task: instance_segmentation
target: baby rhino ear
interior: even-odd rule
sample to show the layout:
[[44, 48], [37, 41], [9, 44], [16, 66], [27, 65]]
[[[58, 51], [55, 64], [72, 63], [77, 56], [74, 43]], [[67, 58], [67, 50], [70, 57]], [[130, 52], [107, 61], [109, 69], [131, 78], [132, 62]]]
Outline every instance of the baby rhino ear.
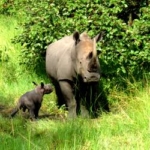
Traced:
[[36, 87], [38, 84], [36, 82], [32, 81], [32, 82]]
[[44, 86], [44, 83], [42, 81], [41, 83], [41, 87], [43, 90]]

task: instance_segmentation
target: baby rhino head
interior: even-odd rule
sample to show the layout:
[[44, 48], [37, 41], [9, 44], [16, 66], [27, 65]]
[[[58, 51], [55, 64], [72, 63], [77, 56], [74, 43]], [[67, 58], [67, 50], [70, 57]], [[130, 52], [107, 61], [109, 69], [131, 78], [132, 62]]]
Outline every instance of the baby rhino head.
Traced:
[[42, 81], [40, 85], [36, 84], [38, 83], [33, 82], [33, 83], [36, 87], [35, 86], [35, 91], [38, 93], [40, 93], [44, 95], [45, 94], [50, 94], [53, 90], [52, 86], [49, 84], [44, 84]]

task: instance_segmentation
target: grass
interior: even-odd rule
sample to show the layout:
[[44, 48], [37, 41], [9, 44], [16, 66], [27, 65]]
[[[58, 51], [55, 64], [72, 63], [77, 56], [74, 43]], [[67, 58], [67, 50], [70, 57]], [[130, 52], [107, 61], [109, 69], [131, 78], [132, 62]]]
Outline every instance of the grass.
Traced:
[[43, 150], [41, 149], [50, 150], [121, 150], [131, 150], [135, 149], [140, 150], [148, 150], [150, 146], [149, 139], [150, 141], [150, 105], [149, 101], [150, 93], [150, 88], [148, 80], [146, 81], [144, 87], [140, 82], [130, 83], [127, 79], [128, 87], [126, 90], [120, 90], [115, 87], [110, 91], [109, 98], [111, 108], [111, 112], [108, 114], [104, 114], [96, 119], [85, 119], [79, 118], [69, 121], [65, 119], [65, 113], [62, 109], [58, 110], [55, 105], [55, 93], [51, 94], [44, 97], [43, 105], [40, 111], [40, 120], [33, 122], [28, 119], [28, 114], [20, 113], [14, 118], [10, 120], [9, 115], [20, 95], [28, 90], [33, 89], [32, 81], [41, 82], [41, 81], [48, 82], [48, 78], [37, 76], [34, 72], [30, 73], [19, 65], [19, 58], [21, 46], [12, 44], [11, 40], [16, 34], [20, 34], [21, 30], [17, 23], [16, 19], [11, 17], [0, 16], [0, 28], [1, 32], [0, 37], [0, 55], [2, 59], [0, 66], [1, 73], [0, 74], [0, 129], [0, 150]]

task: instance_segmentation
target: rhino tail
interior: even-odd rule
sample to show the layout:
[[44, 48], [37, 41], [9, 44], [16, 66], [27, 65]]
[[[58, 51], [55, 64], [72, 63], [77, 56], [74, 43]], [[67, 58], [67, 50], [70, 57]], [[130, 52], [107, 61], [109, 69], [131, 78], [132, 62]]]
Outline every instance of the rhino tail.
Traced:
[[19, 110], [19, 108], [15, 108], [12, 112], [10, 116], [13, 117], [14, 117]]

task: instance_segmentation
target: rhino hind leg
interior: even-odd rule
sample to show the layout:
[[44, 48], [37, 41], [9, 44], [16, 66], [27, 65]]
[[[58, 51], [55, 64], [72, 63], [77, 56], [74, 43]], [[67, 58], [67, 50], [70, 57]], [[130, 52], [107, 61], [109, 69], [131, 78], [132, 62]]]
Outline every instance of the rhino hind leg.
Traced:
[[22, 103], [20, 101], [17, 105], [17, 106], [12, 112], [10, 116], [13, 117], [14, 117], [19, 110], [23, 109], [24, 113], [26, 109], [26, 106], [22, 105]]
[[23, 107], [22, 108], [23, 112], [25, 112], [27, 108], [25, 106]]

